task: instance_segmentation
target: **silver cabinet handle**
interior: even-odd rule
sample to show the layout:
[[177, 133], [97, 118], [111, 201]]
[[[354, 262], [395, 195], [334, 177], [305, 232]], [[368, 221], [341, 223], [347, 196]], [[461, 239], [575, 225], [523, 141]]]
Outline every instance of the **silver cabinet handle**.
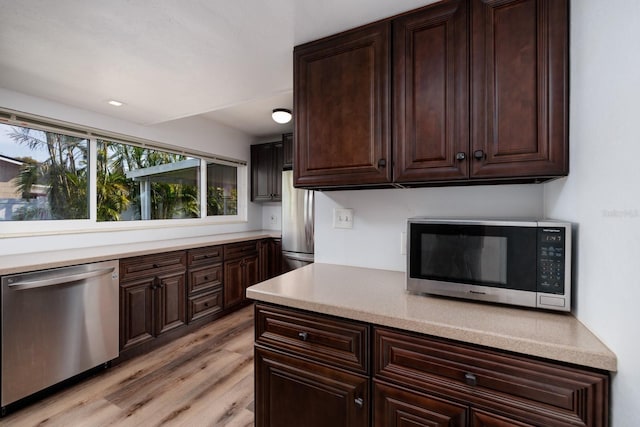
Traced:
[[355, 405], [359, 408], [363, 408], [364, 404], [364, 400], [361, 398], [356, 398], [354, 401]]
[[81, 280], [94, 277], [105, 275], [113, 272], [115, 268], [111, 267], [109, 268], [99, 269], [75, 274], [60, 276], [38, 280], [28, 281], [20, 281], [7, 285], [13, 290], [23, 290], [57, 285]]
[[476, 386], [477, 384], [477, 379], [475, 374], [469, 373], [465, 373], [465, 381], [468, 385], [472, 386]]
[[300, 332], [299, 331], [298, 336], [302, 341], [307, 341], [308, 337], [308, 333], [306, 332]]

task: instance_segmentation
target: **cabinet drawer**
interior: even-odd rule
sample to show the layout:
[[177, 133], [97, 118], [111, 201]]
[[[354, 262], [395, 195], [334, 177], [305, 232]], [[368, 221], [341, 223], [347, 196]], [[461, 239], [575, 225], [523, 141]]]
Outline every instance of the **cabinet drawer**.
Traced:
[[553, 407], [582, 420], [603, 419], [607, 414], [597, 413], [603, 405], [593, 405], [594, 401], [608, 399], [608, 375], [602, 373], [540, 361], [486, 349], [408, 333], [403, 333], [382, 328], [375, 328], [375, 377], [414, 388], [421, 391], [450, 396], [473, 402], [477, 398], [481, 404], [490, 401], [520, 405], [535, 402], [549, 408]]
[[206, 267], [195, 270], [190, 270], [189, 273], [188, 292], [190, 296], [193, 294], [222, 285], [223, 270], [222, 263], [211, 267]]
[[228, 260], [248, 255], [257, 253], [257, 245], [258, 241], [251, 241], [247, 242], [237, 243], [232, 244], [224, 245], [224, 259]]
[[188, 267], [195, 267], [215, 264], [221, 262], [223, 257], [223, 246], [212, 246], [208, 247], [187, 250], [187, 256]]
[[186, 267], [186, 251], [173, 252], [133, 257], [120, 260], [120, 280], [123, 281], [132, 278], [148, 275], [152, 275], [158, 272], [164, 271], [178, 267]]
[[195, 297], [189, 298], [189, 308], [188, 312], [189, 320], [192, 321], [207, 315], [219, 312], [223, 309], [222, 288], [216, 289], [218, 290]]
[[363, 373], [368, 373], [368, 353], [369, 329], [367, 325], [351, 321], [306, 314], [296, 311], [257, 304], [256, 309], [256, 343], [280, 349], [326, 364], [340, 368], [346, 368]]

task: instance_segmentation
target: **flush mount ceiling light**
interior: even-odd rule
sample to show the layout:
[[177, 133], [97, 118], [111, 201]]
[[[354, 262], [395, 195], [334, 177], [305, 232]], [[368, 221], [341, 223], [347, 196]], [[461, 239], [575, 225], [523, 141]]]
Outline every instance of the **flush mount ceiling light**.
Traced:
[[277, 108], [273, 110], [272, 115], [273, 120], [278, 123], [283, 124], [288, 123], [292, 118], [292, 114], [290, 110], [282, 108]]
[[115, 100], [109, 100], [108, 103], [109, 104], [116, 107], [119, 107], [123, 105], [123, 103], [119, 101]]

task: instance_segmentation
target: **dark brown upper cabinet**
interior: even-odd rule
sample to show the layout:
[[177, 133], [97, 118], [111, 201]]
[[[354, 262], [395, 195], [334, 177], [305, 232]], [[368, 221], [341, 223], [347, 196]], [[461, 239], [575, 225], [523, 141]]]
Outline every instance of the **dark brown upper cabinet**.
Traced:
[[295, 117], [294, 184], [300, 187], [328, 187], [392, 183], [390, 127], [390, 23], [386, 21], [353, 30], [314, 42], [299, 46], [294, 49], [294, 89]]
[[281, 201], [282, 174], [283, 166], [283, 144], [281, 140], [276, 142], [253, 145], [251, 147], [251, 201], [256, 202], [274, 202]]
[[[404, 186], [504, 182], [533, 182], [566, 175], [568, 168], [568, 0], [446, 0], [393, 18], [298, 47], [294, 51], [294, 95], [296, 102], [295, 142], [296, 162], [294, 169], [297, 186], [319, 188], [365, 187], [396, 183]], [[389, 100], [393, 103], [392, 121], [387, 123]], [[393, 133], [393, 147], [387, 137], [390, 128]], [[393, 50], [379, 48], [392, 43]], [[386, 58], [391, 58], [392, 70], [387, 66]], [[386, 78], [376, 79], [376, 70]], [[388, 98], [390, 88], [394, 97]]]
[[393, 21], [394, 113], [395, 164], [394, 172], [396, 182], [419, 182], [431, 180], [457, 180], [469, 178], [468, 165], [465, 161], [469, 151], [468, 98], [469, 89], [468, 54], [468, 8], [466, 0], [455, 0], [442, 2], [417, 12], [402, 16]]
[[472, 149], [471, 178], [516, 177], [527, 176], [544, 178], [568, 174], [568, 0], [471, 0], [471, 143]]

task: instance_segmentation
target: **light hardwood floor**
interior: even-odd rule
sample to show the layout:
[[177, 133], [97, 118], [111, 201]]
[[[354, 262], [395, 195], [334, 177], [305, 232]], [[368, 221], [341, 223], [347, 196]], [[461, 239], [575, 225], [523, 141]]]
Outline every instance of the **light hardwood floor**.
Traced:
[[66, 427], [121, 426], [254, 426], [253, 401], [254, 397], [253, 378], [253, 307], [249, 306], [216, 321], [153, 352], [122, 363], [80, 383], [22, 409], [0, 420], [0, 426], [62, 426]]

